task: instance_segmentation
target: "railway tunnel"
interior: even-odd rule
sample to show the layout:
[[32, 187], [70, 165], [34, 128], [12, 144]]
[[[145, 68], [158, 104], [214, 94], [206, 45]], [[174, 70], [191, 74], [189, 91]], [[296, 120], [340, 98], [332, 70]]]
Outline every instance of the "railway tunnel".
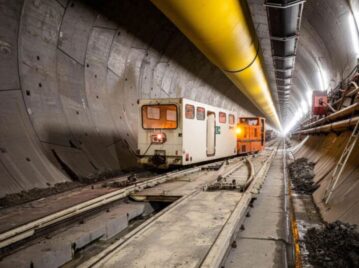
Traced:
[[[34, 258], [38, 251], [30, 249], [41, 236], [43, 222], [34, 224], [35, 238], [21, 241], [17, 228], [28, 225], [57, 211], [69, 209], [91, 199], [152, 180], [157, 182], [123, 192], [116, 202], [125, 202], [129, 227], [136, 209], [145, 211], [150, 201], [153, 216], [141, 216], [141, 225], [132, 228], [150, 228], [157, 220], [175, 225], [181, 215], [194, 213], [189, 201], [198, 202], [201, 210], [229, 209], [226, 216], [210, 211], [207, 217], [229, 218], [222, 224], [215, 241], [210, 239], [217, 229], [196, 229], [200, 224], [195, 217], [185, 224], [205, 235], [203, 244], [212, 244], [205, 255], [202, 246], [194, 253], [204, 258], [199, 261], [184, 249], [181, 253], [183, 266], [238, 267], [240, 263], [247, 267], [299, 267], [307, 262], [316, 267], [329, 267], [336, 257], [305, 252], [306, 228], [336, 224], [351, 230], [351, 240], [358, 239], [357, 229], [348, 226], [359, 223], [358, 101], [359, 67], [359, 2], [355, 0], [225, 0], [221, 1], [183, 0], [108, 0], [75, 1], [67, 0], [0, 0], [0, 194], [1, 218], [0, 253], [4, 266], [39, 267], [94, 265], [86, 251], [81, 262], [76, 254], [83, 252], [69, 247], [71, 257], [76, 256], [78, 260], [61, 262], [59, 257]], [[197, 181], [192, 173], [200, 164], [168, 173], [144, 169], [138, 162], [138, 137], [142, 129], [139, 103], [144, 99], [170, 99], [183, 98], [236, 113], [240, 117], [262, 117], [266, 119], [266, 128], [278, 134], [257, 156], [243, 156], [231, 158], [227, 167], [220, 168], [222, 175], [217, 174], [211, 163]], [[277, 241], [271, 246], [265, 245], [260, 250], [273, 257], [273, 266], [259, 258], [251, 263], [254, 248], [242, 241], [261, 240], [264, 227], [247, 231], [255, 237], [240, 238], [241, 229], [247, 227], [243, 218], [256, 219], [256, 202], [269, 203], [261, 199], [260, 190], [269, 191], [274, 206], [283, 206], [283, 224], [272, 225], [289, 237], [284, 246]], [[171, 237], [181, 234], [171, 229], [160, 242], [129, 239], [114, 256], [101, 260], [99, 266], [152, 267], [175, 267], [179, 264], [152, 252], [148, 257], [135, 253], [136, 264], [126, 257], [131, 247], [143, 247], [148, 250], [172, 248]], [[236, 173], [235, 168], [242, 170], [235, 180], [240, 182], [246, 174], [250, 179], [239, 188], [245, 193], [238, 199], [230, 185], [223, 183], [220, 190], [198, 192], [219, 185], [207, 185], [210, 181]], [[336, 267], [355, 267], [359, 258], [358, 246], [347, 246], [349, 265]], [[299, 168], [309, 172], [312, 181], [303, 186], [305, 178], [293, 179]], [[279, 178], [280, 195], [281, 201], [272, 199], [278, 193], [268, 185], [272, 178]], [[57, 195], [63, 202], [59, 208], [52, 204], [46, 212], [46, 197], [56, 204]], [[139, 174], [136, 183], [121, 180], [129, 174]], [[120, 177], [117, 188], [102, 187]], [[138, 208], [138, 200], [147, 199], [145, 208]], [[196, 183], [184, 186], [180, 183], [188, 178]], [[53, 232], [51, 218], [45, 231]], [[70, 198], [76, 191], [81, 191], [81, 197]], [[249, 198], [246, 194], [247, 187], [254, 194]], [[171, 178], [172, 187], [162, 183]], [[253, 212], [247, 212], [255, 198]], [[45, 207], [42, 212], [35, 211], [35, 207]], [[240, 211], [238, 204], [246, 208], [245, 212]], [[91, 218], [97, 212], [91, 207]], [[21, 220], [24, 214], [34, 215]], [[120, 215], [123, 211], [110, 208]], [[159, 262], [150, 262], [158, 256]], [[321, 103], [315, 102], [317, 95]]]

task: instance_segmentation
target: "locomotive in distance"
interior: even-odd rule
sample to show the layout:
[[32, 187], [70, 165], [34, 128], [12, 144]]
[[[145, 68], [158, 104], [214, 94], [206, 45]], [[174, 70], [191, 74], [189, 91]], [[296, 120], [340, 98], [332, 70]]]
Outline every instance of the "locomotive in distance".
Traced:
[[139, 107], [138, 148], [137, 152], [139, 163], [144, 166], [150, 166], [158, 168], [167, 168], [173, 166], [185, 166], [234, 156], [242, 154], [257, 153], [263, 150], [265, 146], [265, 119], [261, 117], [244, 117], [238, 116], [236, 112], [209, 105], [184, 98], [162, 98], [160, 99], [145, 99], [139, 100]]

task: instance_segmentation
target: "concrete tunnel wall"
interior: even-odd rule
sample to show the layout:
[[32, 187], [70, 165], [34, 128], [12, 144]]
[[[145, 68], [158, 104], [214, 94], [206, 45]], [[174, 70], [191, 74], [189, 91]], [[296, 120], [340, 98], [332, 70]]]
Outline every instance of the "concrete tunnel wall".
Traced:
[[106, 171], [114, 173], [137, 165], [135, 156], [138, 115], [136, 102], [140, 98], [185, 97], [238, 112], [245, 115], [260, 113], [218, 69], [210, 63], [149, 1], [135, 0], [91, 1], [91, 7], [87, 1], [47, 0], [0, 0], [0, 196], [36, 187], [40, 188]]
[[320, 211], [321, 215], [325, 221], [332, 222], [338, 220], [359, 225], [359, 204], [358, 200], [359, 184], [359, 167], [358, 163], [359, 155], [359, 144], [357, 143], [354, 148], [350, 157], [333, 193], [327, 206], [323, 202], [325, 192], [330, 182], [332, 173], [335, 167], [338, 162], [352, 132], [347, 131], [339, 135], [332, 133], [328, 135], [310, 136], [309, 138], [299, 150], [294, 153], [296, 158], [304, 157], [315, 163], [314, 174], [315, 172], [314, 182], [320, 187], [313, 193], [313, 198]]

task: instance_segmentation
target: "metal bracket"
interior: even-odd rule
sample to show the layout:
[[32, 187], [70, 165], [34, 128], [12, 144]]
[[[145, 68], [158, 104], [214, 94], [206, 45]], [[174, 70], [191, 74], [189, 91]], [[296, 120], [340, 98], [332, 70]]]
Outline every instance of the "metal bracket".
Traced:
[[289, 3], [281, 4], [270, 2], [266, 1], [268, 2], [264, 3], [264, 6], [271, 8], [275, 8], [284, 9], [292, 7], [300, 4], [303, 4], [307, 1], [303, 0], [297, 0]]
[[278, 72], [283, 72], [292, 71], [293, 69], [293, 68], [279, 69], [281, 68], [275, 69], [277, 68], [273, 69]]
[[275, 36], [271, 36], [270, 39], [276, 41], [283, 41], [283, 42], [297, 39], [298, 38], [299, 38], [298, 34], [294, 34], [294, 35], [283, 37]]
[[275, 55], [274, 54], [273, 59], [283, 60], [290, 59], [295, 59], [296, 55], [294, 54], [290, 55], [284, 56]]

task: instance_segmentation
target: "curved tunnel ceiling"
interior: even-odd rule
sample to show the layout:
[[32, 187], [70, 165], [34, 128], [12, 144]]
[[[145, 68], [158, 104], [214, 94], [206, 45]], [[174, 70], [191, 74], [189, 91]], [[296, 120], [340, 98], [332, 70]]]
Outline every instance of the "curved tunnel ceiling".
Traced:
[[244, 115], [261, 114], [251, 103], [228, 79], [224, 74], [208, 61], [174, 25], [148, 1], [139, 0], [83, 1], [51, 0], [2, 0], [0, 4], [0, 189], [0, 195], [38, 187], [43, 188], [60, 182], [116, 174], [121, 170], [135, 166], [136, 160], [138, 117], [137, 99], [144, 98], [184, 97], [232, 110]]
[[[137, 132], [137, 99], [142, 98], [171, 97], [186, 97], [248, 115], [252, 114], [261, 115], [258, 110], [229, 80], [222, 72], [209, 62], [173, 24], [148, 1], [139, 0], [81, 1], [55, 0], [1, 0], [0, 6], [0, 196], [37, 187], [42, 188], [61, 182], [84, 177], [95, 178], [101, 174], [112, 175], [135, 165], [136, 136]], [[318, 88], [317, 71], [317, 59], [327, 71], [334, 84], [356, 64], [348, 26], [349, 2], [344, 0], [309, 0], [305, 4], [292, 90], [288, 115], [294, 114], [305, 97], [307, 88], [314, 89]], [[269, 80], [273, 79], [270, 70], [270, 47], [262, 44]], [[257, 26], [265, 23], [266, 17], [258, 16]], [[355, 0], [351, 0], [355, 9], [359, 10]], [[259, 27], [258, 31], [264, 31], [264, 37], [266, 28]], [[271, 92], [275, 100], [277, 92]]]
[[[357, 63], [357, 52], [359, 48], [354, 47], [353, 34], [358, 35], [358, 27], [355, 32], [351, 29], [350, 20], [353, 19], [353, 13], [359, 14], [359, 1], [353, 0], [309, 0], [305, 2], [296, 59], [292, 91], [289, 101], [290, 108], [287, 119], [290, 121], [294, 114], [301, 107], [301, 103], [308, 100], [308, 90], [326, 90], [336, 87], [339, 82], [348, 75]], [[357, 15], [357, 19], [359, 20], [359, 15]]]

